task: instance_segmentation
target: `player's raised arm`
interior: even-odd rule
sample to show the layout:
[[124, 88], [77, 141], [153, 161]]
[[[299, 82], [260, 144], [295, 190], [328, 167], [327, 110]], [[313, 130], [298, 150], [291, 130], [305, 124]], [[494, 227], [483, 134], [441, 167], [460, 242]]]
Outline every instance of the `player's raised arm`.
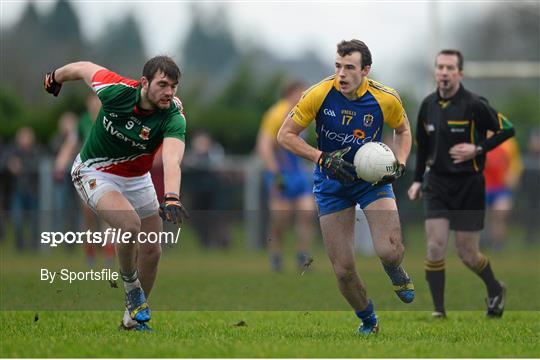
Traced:
[[89, 87], [92, 87], [92, 77], [97, 71], [105, 68], [101, 66], [87, 61], [81, 61], [79, 62], [70, 63], [51, 72], [46, 74], [44, 80], [44, 87], [46, 91], [57, 97], [59, 93], [63, 83], [67, 81], [84, 80]]

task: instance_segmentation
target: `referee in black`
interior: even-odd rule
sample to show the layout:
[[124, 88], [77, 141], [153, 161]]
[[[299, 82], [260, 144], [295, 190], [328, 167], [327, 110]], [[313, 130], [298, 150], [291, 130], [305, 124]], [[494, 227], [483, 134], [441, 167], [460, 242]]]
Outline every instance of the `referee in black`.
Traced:
[[415, 176], [414, 181], [408, 191], [409, 198], [414, 201], [422, 192], [425, 215], [425, 227], [427, 235], [427, 254], [425, 264], [426, 275], [435, 308], [434, 317], [446, 317], [444, 302], [445, 272], [445, 263], [444, 258], [450, 230], [454, 230], [457, 253], [465, 265], [480, 277], [487, 287], [487, 317], [500, 317], [504, 312], [506, 286], [496, 279], [487, 258], [479, 251], [479, 235], [484, 225], [485, 205], [485, 188], [483, 172], [486, 153], [514, 135], [513, 126], [504, 116], [491, 107], [486, 99], [465, 89], [461, 83], [463, 76], [463, 57], [459, 50], [441, 50], [436, 58], [435, 71], [437, 90], [424, 99], [419, 112], [416, 131], [417, 153]]

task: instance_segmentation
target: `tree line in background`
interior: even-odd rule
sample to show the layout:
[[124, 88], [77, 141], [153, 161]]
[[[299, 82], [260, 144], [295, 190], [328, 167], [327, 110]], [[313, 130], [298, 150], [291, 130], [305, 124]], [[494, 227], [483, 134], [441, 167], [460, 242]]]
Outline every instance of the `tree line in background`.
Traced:
[[[474, 24], [456, 25], [455, 35], [460, 39], [461, 47], [466, 57], [465, 66], [466, 71], [466, 60], [485, 61], [534, 61], [540, 64], [540, 2], [503, 2], [480, 19]], [[540, 77], [528, 79], [518, 79], [514, 78], [500, 79], [471, 79], [467, 80], [472, 90], [486, 96], [492, 105], [507, 116], [514, 124], [516, 128], [516, 136], [522, 148], [526, 147], [526, 141], [532, 128], [540, 128]], [[508, 71], [514, 70], [509, 67]]]
[[[304, 80], [310, 85], [332, 72], [331, 64], [323, 64], [313, 53], [301, 54], [295, 59], [281, 59], [258, 44], [247, 49], [239, 47], [221, 10], [209, 15], [195, 6], [190, 6], [193, 21], [182, 46], [172, 50], [171, 55], [179, 62], [183, 75], [180, 93], [187, 115], [189, 132], [204, 128], [231, 153], [247, 153], [252, 150], [262, 114], [276, 99], [283, 82], [292, 75]], [[8, 139], [23, 125], [32, 126], [41, 140], [46, 140], [56, 131], [59, 115], [67, 110], [83, 113], [84, 99], [89, 90], [82, 84], [73, 84], [63, 89], [63, 95], [54, 101], [42, 90], [41, 83], [44, 73], [68, 62], [85, 59], [98, 63], [125, 76], [139, 79], [145, 61], [154, 54], [146, 54], [137, 21], [130, 15], [111, 24], [101, 38], [91, 42], [81, 33], [79, 20], [70, 2], [59, 0], [49, 14], [41, 16], [30, 1], [18, 22], [9, 29], [2, 29], [3, 50], [1, 56], [0, 117], [5, 120], [0, 128], [0, 138]], [[540, 60], [538, 23], [540, 19], [537, 4], [521, 4], [513, 7], [510, 15], [505, 7], [497, 8], [482, 21], [472, 24], [460, 24], [460, 31], [456, 31], [461, 40], [462, 48], [470, 60]], [[520, 128], [538, 126], [540, 119], [538, 78], [526, 81], [488, 81], [491, 90], [496, 82], [494, 97], [489, 97], [490, 101], [516, 123], [519, 137]], [[399, 89], [413, 123], [420, 99], [415, 99], [408, 95], [407, 89]], [[482, 86], [486, 81], [475, 80], [475, 85]]]

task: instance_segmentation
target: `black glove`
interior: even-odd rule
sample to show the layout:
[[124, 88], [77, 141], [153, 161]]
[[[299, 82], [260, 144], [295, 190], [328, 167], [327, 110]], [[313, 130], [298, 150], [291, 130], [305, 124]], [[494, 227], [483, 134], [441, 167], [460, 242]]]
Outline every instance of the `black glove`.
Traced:
[[405, 172], [405, 164], [400, 164], [397, 160], [394, 164], [394, 170], [392, 174], [384, 176], [382, 179], [371, 185], [375, 186], [384, 185], [389, 184], [393, 182], [403, 175]]
[[178, 194], [170, 193], [165, 194], [165, 200], [160, 205], [159, 211], [159, 215], [164, 221], [168, 221], [177, 224], [182, 224], [184, 219], [189, 219], [189, 214], [180, 202]]
[[353, 175], [356, 171], [355, 166], [352, 164], [342, 159], [344, 155], [350, 151], [352, 147], [348, 147], [330, 153], [326, 152], [322, 153], [318, 161], [319, 166], [324, 169], [328, 172], [336, 179], [340, 182], [344, 184], [351, 183], [357, 178]]
[[57, 97], [61, 89], [62, 86], [63, 85], [55, 81], [55, 70], [51, 72], [50, 72], [45, 75], [44, 82], [44, 88], [47, 92], [52, 94], [56, 97]]

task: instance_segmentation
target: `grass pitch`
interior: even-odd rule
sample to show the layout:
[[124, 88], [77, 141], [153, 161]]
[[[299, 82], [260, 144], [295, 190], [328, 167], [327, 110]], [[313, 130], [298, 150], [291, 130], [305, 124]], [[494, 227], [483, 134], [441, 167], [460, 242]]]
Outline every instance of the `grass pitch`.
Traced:
[[512, 246], [504, 253], [488, 254], [496, 275], [508, 285], [507, 309], [502, 319], [493, 320], [485, 318], [485, 290], [481, 281], [461, 264], [452, 250], [448, 252], [446, 298], [449, 318], [443, 321], [430, 318], [431, 302], [423, 272], [424, 245], [420, 241], [408, 244], [404, 265], [415, 281], [418, 295], [413, 304], [402, 304], [397, 298], [377, 259], [358, 256], [358, 269], [375, 304], [381, 327], [378, 336], [362, 337], [355, 332], [359, 322], [339, 293], [329, 262], [320, 246], [315, 247], [313, 267], [302, 276], [294, 267], [294, 250], [289, 248], [284, 274], [270, 273], [265, 252], [247, 251], [237, 245], [227, 252], [201, 251], [187, 231], [183, 242], [173, 249], [165, 249], [157, 282], [150, 298], [153, 315], [151, 325], [156, 332], [143, 334], [116, 330], [122, 315], [122, 288], [111, 288], [107, 282], [94, 281], [48, 284], [39, 280], [39, 268], [85, 270], [84, 258], [79, 248], [72, 254], [60, 248], [41, 254], [19, 256], [11, 251], [11, 244], [0, 247], [0, 357], [338, 357], [540, 357], [540, 249]]
[[[35, 321], [35, 314], [31, 312], [3, 312], [0, 317], [2, 325], [2, 357], [232, 357], [415, 357], [540, 357], [540, 315], [536, 312], [507, 312], [502, 320], [485, 319], [483, 312], [450, 312], [447, 320], [431, 320], [429, 312], [379, 312], [381, 331], [377, 336], [362, 337], [354, 332], [358, 323], [350, 312], [254, 312], [205, 312], [154, 312], [155, 333], [142, 333], [116, 331], [115, 325], [119, 320], [118, 312], [45, 312], [39, 314], [39, 320]], [[236, 326], [242, 320], [246, 326]]]

